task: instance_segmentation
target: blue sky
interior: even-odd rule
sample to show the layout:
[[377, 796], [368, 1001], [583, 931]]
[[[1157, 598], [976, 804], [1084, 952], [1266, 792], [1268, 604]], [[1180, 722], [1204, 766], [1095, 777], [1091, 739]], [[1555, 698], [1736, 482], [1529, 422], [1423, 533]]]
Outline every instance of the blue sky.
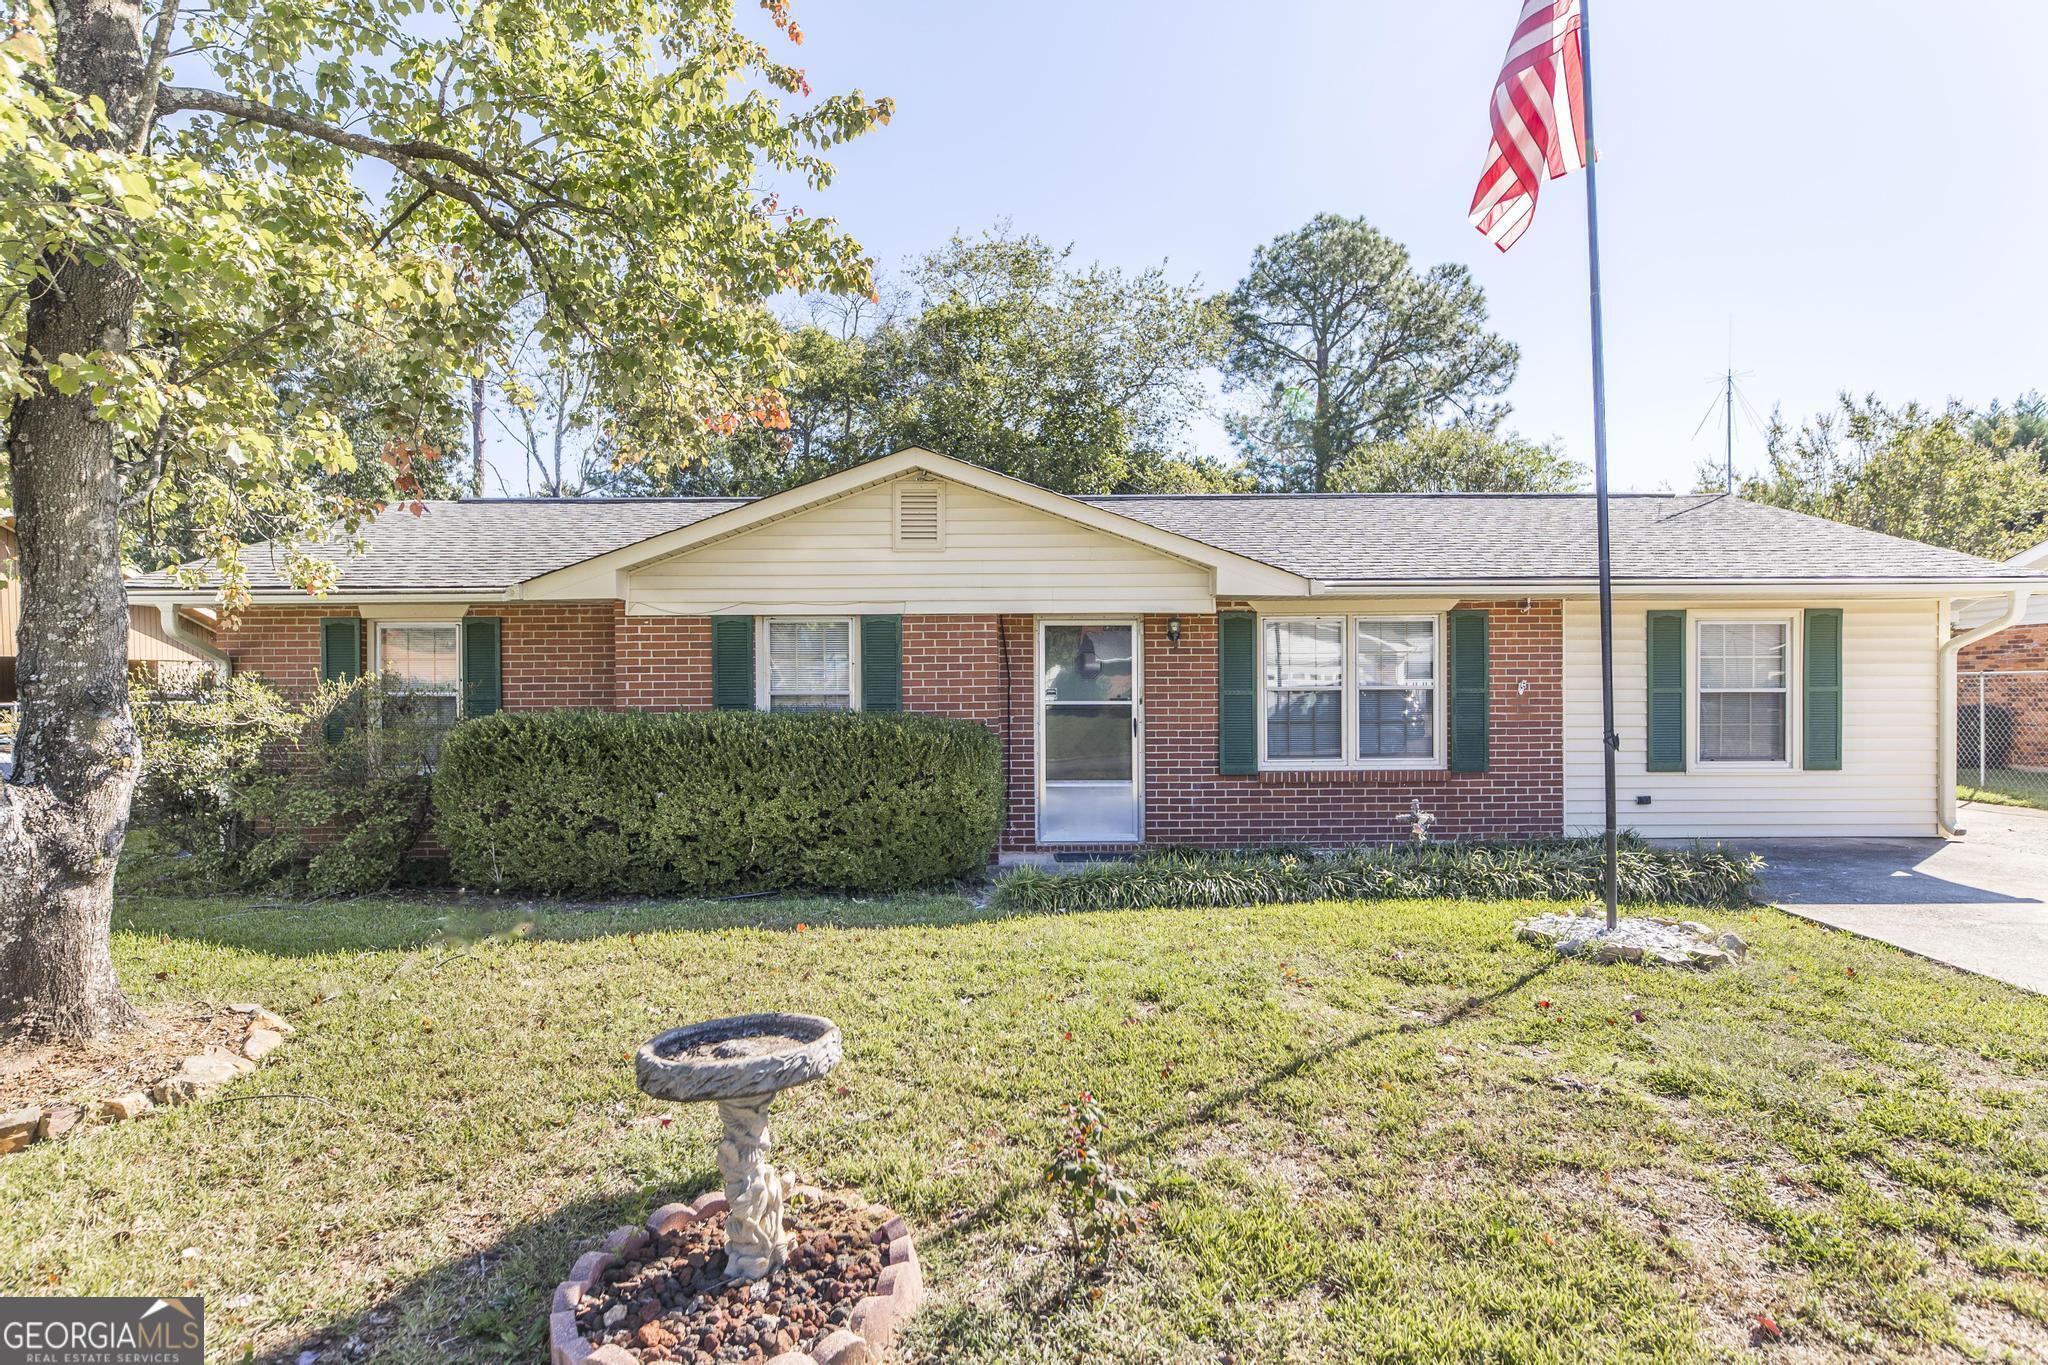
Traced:
[[[2037, 65], [2048, 48], [2048, 5], [2035, 0], [1952, 0], [1941, 6], [1884, 0], [1785, 0], [1773, 5], [1630, 4], [1593, 2], [1614, 486], [1688, 488], [1697, 460], [1720, 455], [1718, 420], [1693, 438], [1730, 354], [1758, 411], [1814, 412], [1844, 387], [1897, 399], [1985, 401], [2048, 385], [2048, 265], [2038, 244], [2048, 209]], [[1464, 221], [1487, 141], [1486, 99], [1519, 4], [1514, 0], [1073, 3], [1069, 0], [798, 0], [803, 63], [820, 92], [857, 87], [898, 100], [894, 124], [838, 152], [839, 183], [803, 206], [836, 215], [888, 268], [959, 229], [975, 231], [1002, 218], [1101, 261], [1133, 268], [1158, 261], [1218, 288], [1235, 282], [1255, 245], [1323, 210], [1364, 215], [1426, 262], [1463, 261], [1486, 289], [1496, 326], [1523, 348], [1511, 425], [1591, 459], [1582, 178], [1549, 183], [1530, 234], [1503, 257]], [[1738, 422], [1737, 465], [1758, 463], [1762, 441]], [[1220, 430], [1204, 429], [1200, 441], [1221, 454]]]

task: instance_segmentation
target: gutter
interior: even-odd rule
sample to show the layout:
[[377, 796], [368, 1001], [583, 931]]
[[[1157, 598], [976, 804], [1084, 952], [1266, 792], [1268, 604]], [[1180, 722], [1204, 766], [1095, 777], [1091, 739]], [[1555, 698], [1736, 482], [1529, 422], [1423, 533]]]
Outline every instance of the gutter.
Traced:
[[[1939, 645], [1937, 664], [1938, 684], [1938, 733], [1937, 811], [1938, 833], [1953, 838], [1964, 832], [1957, 826], [1958, 813], [1957, 786], [1957, 696], [1956, 663], [1960, 651], [1969, 645], [2024, 621], [2033, 588], [2024, 585], [2010, 592], [2005, 612], [1995, 621], [1958, 634], [1952, 634]], [[1953, 631], [1952, 603], [1943, 603], [1943, 631]]]
[[231, 674], [231, 661], [228, 655], [190, 630], [180, 612], [179, 605], [173, 602], [156, 602], [167, 638], [209, 662], [219, 680], [225, 681]]
[[[1616, 594], [1635, 596], [1772, 596], [1823, 589], [1836, 596], [1931, 596], [1939, 594], [1970, 595], [1981, 599], [2001, 595], [2018, 587], [2048, 587], [2048, 577], [1991, 580], [1790, 577], [1767, 579], [1614, 579]], [[1587, 576], [1537, 578], [1516, 577], [1436, 579], [1317, 579], [1311, 591], [1316, 595], [1371, 595], [1415, 592], [1555, 596], [1593, 595], [1597, 581]]]

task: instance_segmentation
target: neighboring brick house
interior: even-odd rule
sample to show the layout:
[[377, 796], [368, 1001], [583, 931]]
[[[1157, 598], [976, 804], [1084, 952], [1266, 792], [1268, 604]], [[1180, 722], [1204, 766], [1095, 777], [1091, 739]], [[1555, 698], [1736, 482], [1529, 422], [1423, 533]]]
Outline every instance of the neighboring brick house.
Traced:
[[[328, 600], [294, 594], [252, 549], [255, 604], [215, 641], [235, 666], [290, 688], [375, 669], [459, 714], [559, 706], [659, 710], [719, 707], [909, 709], [979, 721], [1003, 736], [1008, 774], [1007, 853], [1120, 849], [1136, 844], [1390, 841], [1416, 801], [1449, 837], [1549, 835], [1600, 824], [1599, 656], [1591, 499], [1578, 495], [1309, 495], [1066, 497], [925, 451], [907, 451], [766, 499], [475, 500], [383, 515]], [[1944, 599], [1998, 590], [2016, 576], [1984, 561], [1725, 497], [1624, 496], [1614, 499], [1615, 650], [1624, 823], [1653, 835], [1932, 834], [1937, 826], [1937, 648]], [[192, 605], [201, 599], [160, 577], [134, 586], [138, 601]]]
[[[1977, 722], [1975, 707], [1983, 704], [1992, 722], [1986, 734], [1993, 762], [2024, 769], [2048, 769], [2048, 590], [2042, 590], [2022, 621], [1963, 648], [1958, 656], [1960, 722], [1967, 728]], [[2048, 542], [2007, 560], [2008, 568], [2048, 570]], [[1970, 604], [1957, 611], [1959, 623], [1967, 627], [1990, 621], [1995, 615], [1995, 603]], [[1965, 735], [1964, 748], [1974, 750], [1974, 740]]]

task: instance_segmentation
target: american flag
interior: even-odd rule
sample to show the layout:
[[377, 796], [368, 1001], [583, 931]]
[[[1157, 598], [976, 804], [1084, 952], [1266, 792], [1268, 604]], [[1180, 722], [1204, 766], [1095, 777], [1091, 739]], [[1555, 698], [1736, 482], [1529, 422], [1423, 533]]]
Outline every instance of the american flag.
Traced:
[[1494, 89], [1490, 113], [1493, 134], [1486, 163], [1471, 206], [1470, 221], [1503, 252], [1510, 248], [1529, 227], [1543, 179], [1560, 177], [1585, 166], [1580, 0], [1526, 0]]

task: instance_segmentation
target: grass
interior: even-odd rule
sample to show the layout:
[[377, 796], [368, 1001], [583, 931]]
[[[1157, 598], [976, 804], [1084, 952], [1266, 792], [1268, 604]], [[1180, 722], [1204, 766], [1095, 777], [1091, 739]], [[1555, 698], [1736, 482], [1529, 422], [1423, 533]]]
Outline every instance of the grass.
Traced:
[[[204, 1293], [214, 1358], [275, 1357], [361, 1340], [377, 1360], [539, 1359], [543, 1299], [584, 1242], [712, 1181], [710, 1113], [656, 1105], [633, 1089], [630, 1050], [665, 1024], [770, 1005], [826, 1013], [845, 1027], [848, 1055], [834, 1077], [783, 1098], [780, 1159], [895, 1204], [915, 1224], [934, 1297], [909, 1337], [915, 1358], [955, 1361], [1697, 1360], [1746, 1351], [1757, 1312], [1782, 1326], [1786, 1358], [2034, 1356], [2048, 1349], [2048, 1001], [1764, 910], [1710, 916], [1752, 941], [1751, 966], [1708, 976], [1563, 962], [1509, 935], [1525, 905], [1415, 902], [1005, 917], [957, 897], [536, 909], [421, 902], [321, 904], [127, 897], [117, 911], [116, 962], [145, 1005], [258, 998], [299, 1028], [261, 1071], [205, 1103], [0, 1158], [0, 1293]], [[1104, 1101], [1118, 1166], [1158, 1208], [1096, 1300], [1069, 1292], [1043, 1176], [1067, 1098], [1085, 1087]]]
[[1979, 770], [1973, 766], [1960, 771], [1957, 791], [1959, 800], [2048, 810], [2048, 772], [2008, 768], [1990, 768], [1982, 771], [1982, 782], [1978, 782]]

